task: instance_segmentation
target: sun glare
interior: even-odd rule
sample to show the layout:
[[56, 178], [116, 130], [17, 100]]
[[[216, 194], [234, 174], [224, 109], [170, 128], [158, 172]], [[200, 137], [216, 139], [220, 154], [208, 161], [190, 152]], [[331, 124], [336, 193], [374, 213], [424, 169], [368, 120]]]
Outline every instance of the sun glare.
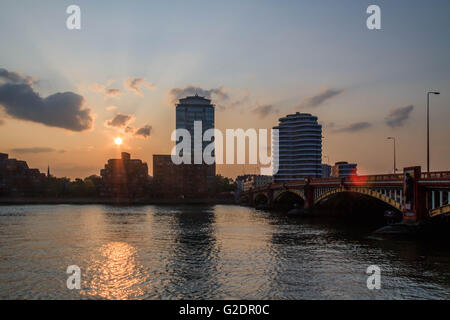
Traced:
[[121, 145], [123, 141], [122, 138], [118, 137], [114, 139], [114, 143], [118, 146], [119, 146]]

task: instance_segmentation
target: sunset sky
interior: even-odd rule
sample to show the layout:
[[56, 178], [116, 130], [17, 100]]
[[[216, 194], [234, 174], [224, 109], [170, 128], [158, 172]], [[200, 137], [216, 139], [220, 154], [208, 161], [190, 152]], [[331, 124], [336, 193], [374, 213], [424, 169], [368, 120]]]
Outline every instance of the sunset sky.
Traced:
[[[146, 161], [152, 175], [152, 154], [169, 154], [173, 145], [169, 137], [175, 126], [174, 100], [184, 95], [196, 93], [210, 97], [216, 106], [216, 128], [272, 128], [281, 116], [298, 111], [315, 114], [323, 125], [324, 153], [332, 163], [343, 160], [358, 163], [358, 174], [392, 172], [392, 142], [385, 137], [394, 136], [397, 140], [397, 167], [426, 164], [426, 90], [439, 90], [441, 95], [431, 97], [431, 170], [450, 170], [450, 1], [250, 1], [40, 1], [0, 1], [0, 150], [43, 171], [50, 165], [53, 175], [74, 178], [97, 174], [109, 158], [119, 157], [121, 151], [129, 151], [133, 157]], [[81, 30], [67, 30], [66, 25], [66, 7], [75, 3], [81, 7]], [[381, 30], [368, 30], [366, 9], [371, 3], [381, 6]], [[238, 174], [255, 172], [254, 166], [218, 166], [218, 172], [234, 178]], [[117, 136], [124, 140], [119, 148], [113, 143]]]

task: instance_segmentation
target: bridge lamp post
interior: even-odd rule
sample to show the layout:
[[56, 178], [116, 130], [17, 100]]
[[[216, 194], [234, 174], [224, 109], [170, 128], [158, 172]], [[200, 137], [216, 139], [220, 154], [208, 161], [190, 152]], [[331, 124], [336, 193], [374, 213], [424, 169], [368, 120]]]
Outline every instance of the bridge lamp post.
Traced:
[[430, 94], [440, 95], [440, 92], [434, 91], [430, 91], [428, 92], [427, 93], [427, 172], [430, 172], [430, 154], [429, 135], [429, 98]]
[[393, 140], [394, 150], [394, 173], [395, 175], [397, 170], [396, 165], [396, 142], [395, 137], [387, 137], [388, 140]]

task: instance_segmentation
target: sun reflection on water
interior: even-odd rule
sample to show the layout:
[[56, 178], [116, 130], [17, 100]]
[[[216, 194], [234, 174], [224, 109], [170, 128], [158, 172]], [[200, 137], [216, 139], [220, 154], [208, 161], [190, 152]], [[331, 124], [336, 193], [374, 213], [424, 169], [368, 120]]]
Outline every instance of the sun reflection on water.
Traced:
[[123, 242], [110, 242], [99, 249], [100, 253], [89, 268], [87, 273], [92, 275], [92, 279], [87, 280], [88, 284], [85, 287], [90, 289], [85, 294], [89, 296], [105, 299], [113, 299], [118, 300], [135, 298], [140, 296], [145, 293], [138, 285], [145, 281], [145, 276], [140, 265], [139, 267], [135, 261], [136, 255], [136, 249], [130, 244]]

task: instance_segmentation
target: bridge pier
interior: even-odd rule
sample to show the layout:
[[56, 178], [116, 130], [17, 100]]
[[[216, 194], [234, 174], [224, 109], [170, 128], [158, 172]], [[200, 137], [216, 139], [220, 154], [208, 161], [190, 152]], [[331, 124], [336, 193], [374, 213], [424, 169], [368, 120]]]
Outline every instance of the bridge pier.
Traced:
[[403, 195], [404, 202], [403, 217], [404, 222], [416, 222], [420, 220], [424, 219], [428, 217], [427, 210], [427, 199], [426, 193], [424, 189], [420, 187], [419, 183], [421, 178], [421, 166], [416, 166], [414, 167], [410, 167], [404, 168]]
[[305, 198], [305, 203], [304, 208], [308, 210], [311, 210], [314, 206], [314, 190], [313, 186], [311, 186], [309, 177], [308, 179], [307, 177], [305, 180], [304, 190]]

